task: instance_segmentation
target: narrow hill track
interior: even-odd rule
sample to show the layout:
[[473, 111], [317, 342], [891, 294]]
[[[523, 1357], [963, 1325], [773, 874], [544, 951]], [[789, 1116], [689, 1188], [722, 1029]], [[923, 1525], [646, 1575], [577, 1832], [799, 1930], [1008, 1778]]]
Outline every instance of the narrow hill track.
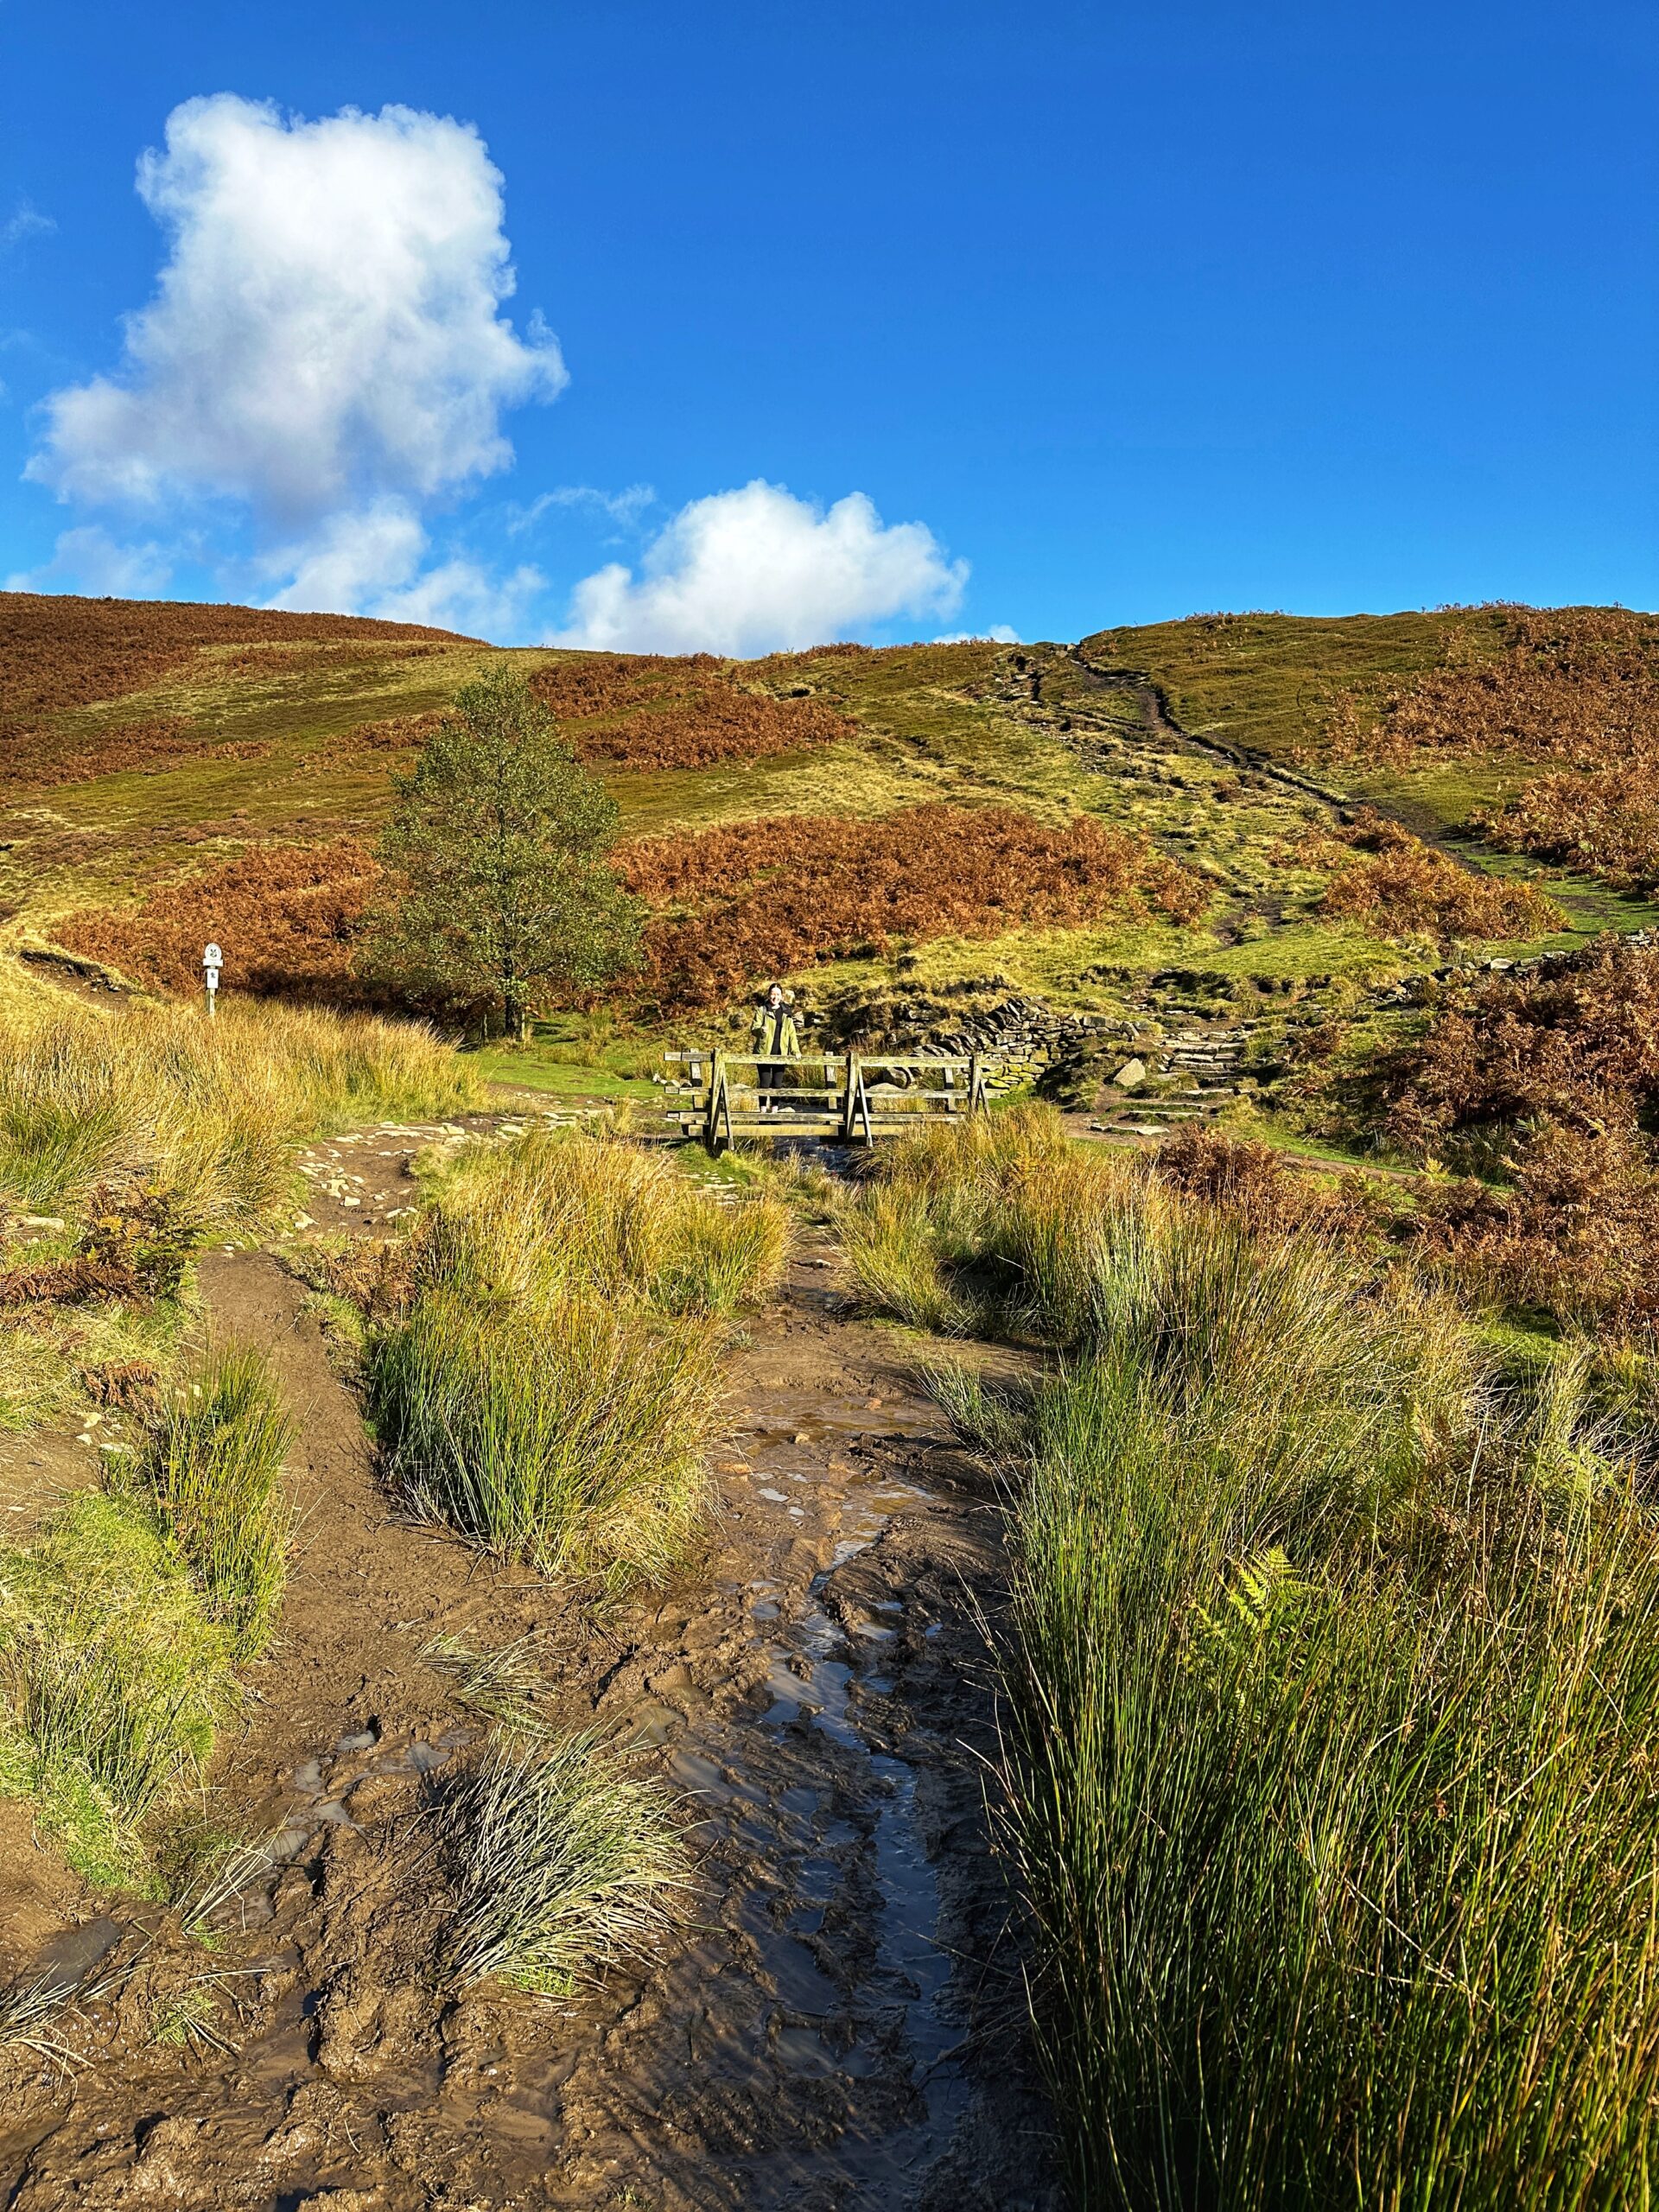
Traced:
[[[844, 1319], [829, 1292], [830, 1252], [807, 1249], [732, 1369], [732, 1420], [709, 1547], [669, 1591], [604, 1611], [399, 1518], [379, 1485], [360, 1414], [301, 1286], [270, 1252], [213, 1255], [201, 1275], [209, 1332], [267, 1348], [301, 1431], [289, 1475], [302, 1522], [278, 1647], [254, 1679], [258, 1702], [214, 1773], [213, 1817], [271, 1841], [208, 1953], [180, 1935], [175, 1916], [130, 1904], [54, 1940], [108, 1986], [72, 2026], [80, 2063], [14, 2077], [0, 2106], [0, 2190], [18, 2212], [104, 2212], [151, 2202], [188, 2212], [643, 2206], [662, 2212], [882, 2207], [1054, 2212], [1046, 2116], [1022, 2035], [1023, 1992], [1005, 1884], [988, 1849], [982, 1762], [995, 1746], [982, 1615], [995, 1616], [1004, 1580], [1000, 1511], [912, 1381], [890, 1336]], [[454, 1701], [429, 1648], [441, 1634], [483, 1651], [520, 1642], [551, 1686], [560, 1723], [597, 1729], [681, 1789], [698, 1874], [690, 1926], [658, 1961], [614, 1973], [569, 2010], [492, 1989], [456, 1992], [430, 1971], [443, 1928], [407, 1880], [426, 1789], [483, 1726]], [[356, 1230], [407, 1201], [406, 1162], [433, 1133], [377, 1130], [313, 1149], [313, 1217]], [[225, 2049], [163, 2050], [143, 2031], [156, 1992], [194, 1976], [215, 1991]]]

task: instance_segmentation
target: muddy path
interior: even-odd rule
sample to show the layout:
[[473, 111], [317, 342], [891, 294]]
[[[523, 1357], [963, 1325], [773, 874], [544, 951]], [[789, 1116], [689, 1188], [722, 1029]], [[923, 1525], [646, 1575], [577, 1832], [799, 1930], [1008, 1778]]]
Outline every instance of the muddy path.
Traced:
[[[718, 1502], [707, 1548], [671, 1589], [604, 1611], [399, 1519], [378, 1484], [359, 1412], [302, 1287], [272, 1253], [215, 1254], [202, 1272], [209, 1329], [269, 1348], [302, 1432], [289, 1479], [302, 1516], [279, 1644], [257, 1675], [246, 1725], [216, 1764], [209, 1813], [264, 1845], [212, 1916], [208, 1944], [182, 1936], [176, 1912], [82, 1898], [28, 1963], [89, 1986], [60, 2031], [76, 2062], [16, 2053], [0, 2089], [0, 2202], [26, 2212], [110, 2212], [136, 2203], [254, 2212], [412, 2212], [471, 2208], [973, 2208], [1057, 2212], [1047, 2118], [1023, 2037], [1023, 1985], [1005, 1883], [989, 1849], [984, 1790], [994, 1713], [981, 1618], [996, 1615], [1004, 1573], [1000, 1511], [917, 1386], [901, 1342], [836, 1311], [829, 1247], [808, 1243], [732, 1362], [729, 1434], [716, 1458]], [[565, 2007], [488, 1987], [458, 1993], [434, 1972], [442, 1908], [423, 1857], [432, 1792], [484, 1726], [430, 1646], [441, 1636], [483, 1652], [515, 1645], [544, 1686], [550, 1719], [598, 1732], [681, 1791], [697, 1884], [680, 1939]], [[315, 1152], [308, 1217], [321, 1224], [385, 1218], [410, 1198], [406, 1160], [433, 1133], [379, 1129]], [[155, 2024], [183, 1988], [207, 1991], [213, 2038], [158, 2044]]]

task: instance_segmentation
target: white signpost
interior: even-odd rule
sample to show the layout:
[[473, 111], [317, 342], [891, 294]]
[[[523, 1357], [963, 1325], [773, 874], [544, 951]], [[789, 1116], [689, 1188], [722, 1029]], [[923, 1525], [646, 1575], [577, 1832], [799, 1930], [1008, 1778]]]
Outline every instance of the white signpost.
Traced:
[[203, 957], [207, 1008], [210, 1018], [216, 1014], [216, 997], [223, 962], [221, 949], [216, 943], [209, 943], [205, 949]]

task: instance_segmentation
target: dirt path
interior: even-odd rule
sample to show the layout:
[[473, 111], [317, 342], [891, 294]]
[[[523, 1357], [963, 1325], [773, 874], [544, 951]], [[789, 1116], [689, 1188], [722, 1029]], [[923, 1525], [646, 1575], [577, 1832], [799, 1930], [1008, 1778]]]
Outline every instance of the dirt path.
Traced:
[[[280, 1646], [256, 1679], [260, 1700], [216, 1773], [215, 1815], [276, 1842], [209, 1953], [178, 1936], [175, 1916], [142, 1909], [59, 1934], [51, 1964], [125, 1976], [76, 2024], [84, 2067], [26, 2069], [0, 2105], [0, 2201], [27, 2212], [106, 2212], [136, 2204], [254, 2212], [402, 2212], [468, 2208], [976, 2208], [1054, 2212], [1045, 2113], [1021, 2037], [1022, 1992], [1002, 1879], [988, 1851], [981, 1760], [990, 1747], [991, 1700], [976, 1611], [1000, 1603], [1001, 1517], [883, 1334], [834, 1311], [826, 1250], [808, 1250], [733, 1366], [732, 1435], [719, 1459], [720, 1507], [708, 1551], [669, 1592], [601, 1617], [531, 1578], [395, 1519], [378, 1484], [354, 1397], [336, 1377], [301, 1287], [269, 1254], [215, 1255], [202, 1278], [213, 1329], [269, 1346], [303, 1434], [290, 1476], [303, 1516]], [[564, 1724], [598, 1727], [683, 1790], [699, 1869], [692, 1927], [648, 1969], [616, 1972], [573, 2012], [499, 1992], [447, 1993], [429, 1969], [440, 1925], [415, 1879], [424, 1791], [480, 1726], [423, 1651], [441, 1631], [483, 1651], [525, 1637]], [[313, 1217], [391, 1212], [411, 1141], [383, 1129], [319, 1154]], [[166, 1993], [191, 1980], [211, 1990], [227, 2050], [161, 2048], [143, 2031]]]

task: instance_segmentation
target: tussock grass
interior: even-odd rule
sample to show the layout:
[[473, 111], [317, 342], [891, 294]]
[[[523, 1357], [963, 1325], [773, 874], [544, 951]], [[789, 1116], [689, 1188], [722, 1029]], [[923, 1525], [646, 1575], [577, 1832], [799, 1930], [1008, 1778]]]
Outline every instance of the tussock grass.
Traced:
[[543, 1572], [597, 1576], [609, 1582], [660, 1578], [677, 1562], [702, 1513], [707, 1491], [702, 1456], [718, 1402], [721, 1339], [710, 1329], [567, 1287], [548, 1292], [522, 1309], [492, 1309], [450, 1289], [428, 1292], [402, 1322], [378, 1339], [372, 1358], [376, 1414], [392, 1481], [412, 1505], [493, 1552], [525, 1559]]
[[262, 1357], [232, 1349], [164, 1402], [120, 1491], [79, 1496], [51, 1514], [30, 1544], [0, 1553], [0, 1791], [30, 1797], [42, 1827], [59, 1839], [71, 1864], [93, 1883], [155, 1888], [145, 1827], [202, 1776], [220, 1724], [240, 1700], [233, 1667], [266, 1647], [283, 1593], [290, 1519], [277, 1479], [290, 1433]]
[[156, 1998], [149, 2007], [146, 2024], [149, 2039], [157, 2045], [197, 2055], [216, 2052], [234, 2056], [238, 2048], [226, 2035], [219, 2024], [219, 1993], [228, 1986], [222, 1975], [200, 1976], [172, 1993]]
[[953, 1249], [948, 1226], [931, 1200], [875, 1188], [842, 1214], [841, 1250], [856, 1311], [897, 1319], [943, 1337], [972, 1333], [976, 1318], [976, 1306], [953, 1287], [946, 1274]]
[[451, 1967], [463, 1983], [491, 1977], [540, 1994], [565, 1998], [621, 1958], [652, 1956], [674, 1923], [676, 1898], [689, 1883], [683, 1848], [660, 1788], [616, 1773], [602, 1760], [588, 1735], [553, 1744], [525, 1737], [498, 1739], [444, 1796], [440, 1821], [457, 1903], [448, 1945]]
[[495, 1720], [520, 1729], [536, 1726], [536, 1701], [549, 1686], [531, 1655], [537, 1637], [532, 1631], [500, 1648], [480, 1651], [450, 1633], [441, 1634], [422, 1648], [422, 1661], [448, 1680], [451, 1694], [458, 1702]]
[[425, 1031], [385, 1021], [230, 1001], [211, 1024], [193, 1008], [144, 1007], [118, 1018], [79, 1011], [29, 1018], [9, 1012], [0, 1038], [0, 1200], [27, 1210], [73, 1207], [99, 1185], [144, 1181], [166, 1188], [205, 1231], [253, 1224], [285, 1194], [294, 1153], [306, 1136], [357, 1120], [449, 1111], [472, 1102], [473, 1079], [461, 1063]]
[[625, 1141], [550, 1131], [532, 1133], [507, 1147], [477, 1148], [463, 1155], [445, 1181], [422, 1236], [423, 1278], [483, 1300], [511, 1304], [533, 1299], [558, 1285], [576, 1285], [613, 1296], [636, 1295], [669, 1313], [726, 1317], [760, 1301], [777, 1285], [787, 1257], [791, 1232], [787, 1211], [769, 1196], [728, 1208], [670, 1165]]
[[140, 1830], [146, 1817], [200, 1776], [218, 1726], [237, 1702], [230, 1631], [207, 1617], [188, 1574], [146, 1511], [135, 1501], [92, 1492], [60, 1507], [29, 1547], [0, 1553], [0, 1685], [7, 1708], [0, 1726], [0, 1789], [33, 1798], [42, 1825], [60, 1839], [71, 1864], [93, 1882], [143, 1884], [149, 1878]]
[[[8, 1279], [39, 1270], [41, 1286], [22, 1312], [0, 1317], [0, 1429], [26, 1429], [84, 1402], [75, 1370], [143, 1359], [166, 1372], [176, 1351], [181, 1281], [204, 1239], [251, 1231], [293, 1197], [295, 1155], [306, 1138], [356, 1121], [449, 1112], [473, 1102], [475, 1079], [429, 1033], [394, 1023], [230, 1001], [212, 1023], [189, 1007], [140, 1007], [118, 1016], [0, 993], [0, 1214], [47, 1217], [4, 1240]], [[73, 1331], [42, 1300], [78, 1296]]]
[[211, 1360], [197, 1379], [180, 1385], [164, 1402], [137, 1462], [135, 1492], [150, 1508], [163, 1532], [200, 1586], [211, 1617], [228, 1627], [241, 1661], [258, 1656], [270, 1641], [285, 1584], [293, 1514], [279, 1490], [279, 1474], [293, 1434], [264, 1356], [247, 1348], [231, 1348]]
[[[843, 1255], [855, 1304], [949, 1334], [997, 1326], [1030, 1329], [1062, 1343], [1088, 1334], [1109, 1223], [1132, 1216], [1139, 1198], [1134, 1169], [1116, 1155], [1069, 1145], [1058, 1117], [1047, 1107], [1032, 1103], [949, 1127], [927, 1127], [899, 1140], [883, 1153], [873, 1179], [842, 1215]], [[976, 1277], [971, 1297], [957, 1286], [964, 1269]]]
[[730, 1211], [657, 1159], [608, 1138], [534, 1135], [505, 1147], [475, 1148], [450, 1168], [416, 1236], [415, 1297], [404, 1313], [372, 1338], [368, 1360], [375, 1413], [391, 1480], [412, 1504], [486, 1548], [553, 1572], [596, 1578], [609, 1586], [664, 1576], [682, 1554], [705, 1508], [704, 1453], [715, 1417], [727, 1320], [771, 1288], [785, 1265], [790, 1233], [787, 1210], [767, 1197]]
[[[1646, 2202], [1659, 2142], [1659, 1807], [1646, 1777], [1659, 1732], [1659, 1544], [1582, 1359], [1566, 1354], [1499, 1378], [1466, 1323], [1443, 1300], [1310, 1237], [1257, 1238], [1192, 1201], [1043, 1158], [1041, 1133], [999, 1163], [989, 1140], [962, 1163], [988, 1249], [998, 1251], [1028, 1310], [1072, 1351], [1067, 1367], [1019, 1394], [941, 1377], [940, 1396], [1008, 1480], [1016, 1565], [1006, 1662], [1010, 1836], [1039, 1937], [1036, 2012], [1078, 2202], [1126, 2208], [1548, 2208]], [[899, 1188], [937, 1188], [949, 1172], [923, 1155], [899, 1166]]]

